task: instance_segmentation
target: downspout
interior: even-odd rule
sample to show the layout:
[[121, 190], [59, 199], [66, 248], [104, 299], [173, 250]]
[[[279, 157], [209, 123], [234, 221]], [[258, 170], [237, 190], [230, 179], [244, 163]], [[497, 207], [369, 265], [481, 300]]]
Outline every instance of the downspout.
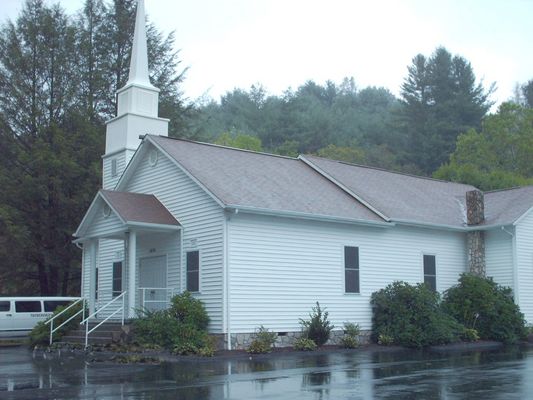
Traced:
[[180, 280], [179, 287], [180, 293], [184, 293], [184, 281], [185, 277], [184, 270], [185, 267], [184, 262], [184, 229], [183, 226], [179, 233], [180, 235]]
[[502, 231], [508, 234], [512, 237], [512, 256], [513, 278], [513, 292], [515, 304], [519, 304], [519, 284], [518, 273], [517, 254], [516, 235], [512, 232], [508, 231], [504, 226], [501, 226]]
[[230, 216], [226, 214], [224, 222], [224, 256], [223, 260], [224, 266], [224, 293], [223, 293], [225, 321], [225, 329], [227, 336], [227, 349], [232, 351], [231, 336], [231, 329], [230, 306], [230, 296], [229, 289], [230, 291], [229, 274], [229, 226]]

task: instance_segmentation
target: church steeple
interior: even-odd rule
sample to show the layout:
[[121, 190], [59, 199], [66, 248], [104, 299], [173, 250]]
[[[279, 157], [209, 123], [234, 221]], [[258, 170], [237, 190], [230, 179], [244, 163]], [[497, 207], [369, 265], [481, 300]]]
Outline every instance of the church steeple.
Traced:
[[141, 142], [139, 136], [150, 134], [168, 136], [168, 119], [158, 118], [158, 104], [159, 90], [151, 84], [149, 78], [144, 5], [144, 0], [138, 0], [137, 5], [134, 35], [130, 64], [129, 79], [125, 86], [117, 91], [117, 116], [107, 122], [106, 135], [106, 152], [103, 158], [104, 162], [103, 175], [103, 189], [113, 189], [129, 161]]
[[131, 57], [130, 63], [129, 78], [126, 86], [130, 84], [137, 84], [153, 88], [149, 80], [148, 65], [147, 46], [144, 5], [144, 0], [138, 0], [137, 7], [135, 26]]

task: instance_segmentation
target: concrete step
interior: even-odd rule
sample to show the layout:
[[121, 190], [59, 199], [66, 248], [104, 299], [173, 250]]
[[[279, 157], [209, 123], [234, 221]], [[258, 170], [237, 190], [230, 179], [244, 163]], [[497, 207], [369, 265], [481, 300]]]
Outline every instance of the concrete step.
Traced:
[[[120, 342], [124, 335], [124, 332], [129, 332], [131, 328], [129, 325], [123, 325], [120, 323], [111, 322], [113, 323], [106, 322], [89, 334], [88, 340], [89, 344], [107, 344], [115, 342]], [[69, 332], [64, 336], [62, 337], [61, 342], [68, 343], [85, 343], [85, 338], [86, 330], [85, 326], [78, 326], [80, 327]], [[99, 322], [94, 322], [89, 324], [89, 330], [93, 329]]]

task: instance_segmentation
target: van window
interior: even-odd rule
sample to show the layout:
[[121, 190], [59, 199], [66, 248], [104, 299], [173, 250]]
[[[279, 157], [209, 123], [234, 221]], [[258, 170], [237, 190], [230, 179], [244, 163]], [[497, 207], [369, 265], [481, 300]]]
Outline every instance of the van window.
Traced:
[[10, 310], [10, 302], [8, 301], [0, 301], [0, 312], [9, 312]]
[[55, 301], [44, 301], [44, 311], [47, 312], [54, 312], [56, 308], [60, 306], [64, 306], [70, 303], [68, 300], [59, 300]]
[[39, 301], [16, 301], [15, 304], [15, 309], [17, 313], [41, 312], [41, 302]]

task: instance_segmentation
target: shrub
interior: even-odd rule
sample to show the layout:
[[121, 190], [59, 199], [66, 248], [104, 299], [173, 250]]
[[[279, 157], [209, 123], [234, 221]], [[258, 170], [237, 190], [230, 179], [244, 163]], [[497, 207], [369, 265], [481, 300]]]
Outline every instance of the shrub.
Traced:
[[207, 333], [206, 329], [209, 319], [202, 302], [192, 297], [189, 292], [184, 293], [173, 297], [171, 301], [171, 307], [167, 310], [155, 311], [141, 310], [138, 317], [134, 322], [135, 340], [146, 347], [155, 345], [170, 349], [176, 354], [213, 354], [215, 350], [214, 342]]
[[377, 342], [380, 345], [389, 346], [393, 344], [394, 343], [394, 339], [389, 335], [384, 333], [380, 333], [382, 334], [379, 334]]
[[271, 332], [267, 329], [262, 326], [257, 329], [255, 334], [255, 338], [252, 342], [247, 350], [249, 353], [256, 354], [266, 353], [270, 352], [277, 338], [277, 332]]
[[312, 312], [309, 314], [310, 320], [306, 320], [300, 319], [300, 323], [302, 326], [305, 337], [312, 339], [317, 346], [321, 346], [326, 343], [330, 336], [330, 334], [334, 327], [328, 320], [328, 312], [322, 310], [317, 300], [316, 305], [317, 306], [312, 308]]
[[443, 307], [446, 312], [470, 329], [476, 329], [481, 339], [488, 339], [502, 341], [506, 343], [513, 343], [526, 336], [526, 332], [524, 317], [513, 300], [511, 289], [497, 285], [491, 278], [484, 278], [464, 273], [459, 280], [458, 284], [444, 292]]
[[189, 324], [200, 330], [204, 330], [208, 328], [209, 318], [204, 306], [202, 302], [192, 296], [190, 292], [186, 291], [181, 294], [174, 296], [171, 300], [171, 306], [169, 310], [170, 315], [175, 318], [180, 322], [185, 324]]
[[296, 350], [303, 351], [312, 351], [316, 350], [317, 346], [315, 342], [313, 340], [306, 337], [301, 337], [297, 339], [296, 339], [293, 344], [293, 348]]
[[[32, 330], [29, 335], [30, 343], [31, 346], [40, 345], [49, 345], [50, 327], [51, 326], [43, 321], [38, 323]], [[81, 320], [81, 313], [80, 316], [75, 318], [64, 326], [62, 327], [53, 334], [53, 340], [56, 341], [62, 337], [69, 331], [77, 328], [78, 325]], [[54, 321], [54, 328], [60, 325], [82, 309], [81, 301], [55, 320]], [[57, 307], [50, 318], [46, 319], [48, 320], [65, 310], [69, 305]]]
[[359, 342], [360, 328], [358, 324], [350, 323], [344, 323], [344, 330], [345, 334], [341, 340], [341, 344], [344, 348], [348, 348], [352, 349], [359, 346]]
[[378, 341], [381, 335], [382, 343], [386, 336], [390, 336], [392, 342], [409, 347], [422, 347], [430, 345], [447, 343], [458, 340], [463, 327], [452, 318], [443, 312], [440, 306], [440, 297], [438, 293], [431, 290], [425, 284], [411, 285], [407, 283], [396, 281], [385, 288], [372, 294], [371, 301], [373, 316], [373, 340]]
[[479, 336], [479, 335], [476, 329], [469, 328], [465, 328], [462, 335], [461, 336], [463, 340], [471, 342], [477, 341], [480, 339]]

